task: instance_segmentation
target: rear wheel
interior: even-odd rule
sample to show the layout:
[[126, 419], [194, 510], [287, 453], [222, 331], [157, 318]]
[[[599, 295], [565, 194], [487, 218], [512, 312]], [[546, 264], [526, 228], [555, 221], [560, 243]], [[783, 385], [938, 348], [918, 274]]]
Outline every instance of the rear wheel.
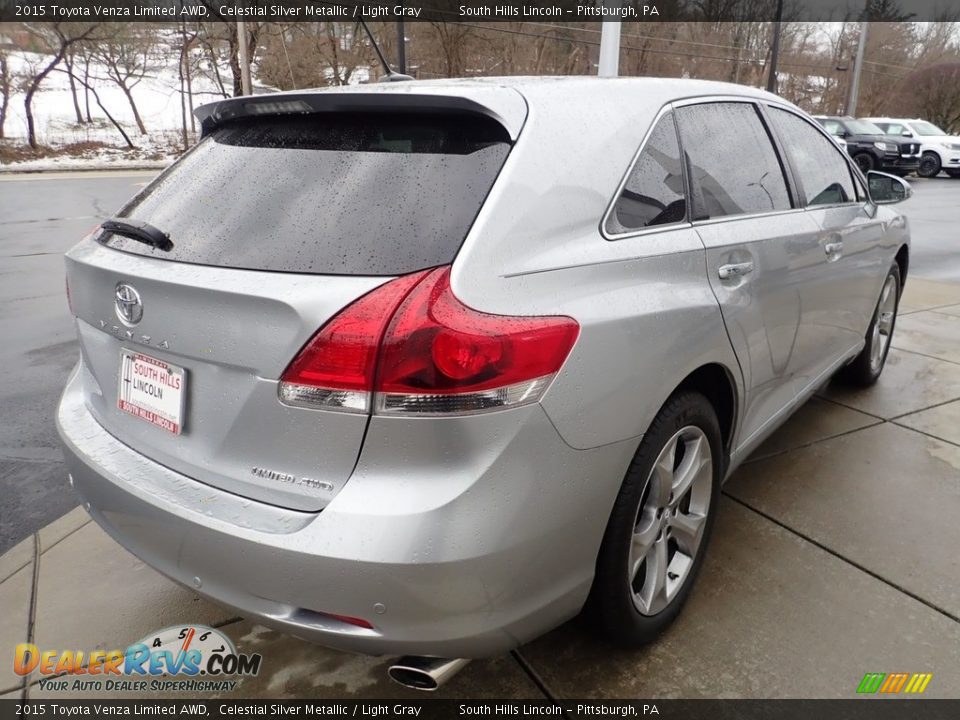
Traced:
[[876, 158], [868, 152], [863, 152], [854, 156], [853, 159], [864, 174], [876, 168]]
[[628, 470], [610, 518], [598, 558], [596, 575], [588, 604], [588, 617], [602, 634], [619, 645], [637, 646], [655, 639], [678, 615], [698, 574], [711, 532], [722, 467], [722, 440], [716, 415], [709, 401], [699, 393], [683, 392], [670, 399], [651, 424]]
[[939, 155], [934, 152], [927, 152], [922, 155], [917, 173], [919, 177], [928, 178], [932, 178], [937, 176], [941, 170], [942, 165]]
[[891, 340], [895, 325], [901, 286], [899, 265], [894, 261], [886, 278], [871, 322], [866, 335], [866, 343], [862, 351], [849, 365], [842, 369], [839, 375], [840, 379], [850, 384], [862, 387], [873, 385], [881, 374], [888, 354]]

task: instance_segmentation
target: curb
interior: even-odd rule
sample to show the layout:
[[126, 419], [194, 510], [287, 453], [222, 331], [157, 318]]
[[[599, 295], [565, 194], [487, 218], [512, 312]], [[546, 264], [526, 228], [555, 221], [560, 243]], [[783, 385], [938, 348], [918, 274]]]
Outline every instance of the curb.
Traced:
[[0, 174], [37, 174], [71, 172], [94, 172], [117, 171], [138, 171], [161, 170], [167, 168], [170, 163], [141, 164], [133, 165], [104, 165], [73, 167], [69, 166], [45, 168], [12, 168], [0, 167]]

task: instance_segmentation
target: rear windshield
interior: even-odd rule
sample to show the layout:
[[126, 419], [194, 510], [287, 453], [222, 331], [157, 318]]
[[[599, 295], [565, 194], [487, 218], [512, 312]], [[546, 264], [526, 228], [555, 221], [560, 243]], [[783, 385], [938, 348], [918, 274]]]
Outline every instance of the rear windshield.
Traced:
[[452, 262], [510, 150], [509, 136], [499, 123], [479, 115], [438, 115], [366, 114], [322, 114], [236, 120], [217, 129], [122, 209], [118, 216], [146, 222], [168, 234], [174, 247], [167, 252], [116, 234], [104, 233], [99, 237], [104, 244], [126, 252], [183, 262], [245, 269], [326, 274], [395, 275]]

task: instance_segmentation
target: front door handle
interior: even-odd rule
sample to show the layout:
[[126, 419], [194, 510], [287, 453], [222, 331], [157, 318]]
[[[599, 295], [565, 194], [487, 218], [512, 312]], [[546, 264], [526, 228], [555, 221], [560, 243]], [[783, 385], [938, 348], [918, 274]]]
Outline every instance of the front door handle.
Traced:
[[742, 277], [752, 272], [754, 268], [754, 262], [747, 261], [747, 262], [736, 263], [721, 265], [718, 270], [718, 275], [721, 280], [725, 280], [737, 277]]
[[824, 252], [829, 256], [842, 254], [843, 248], [843, 242], [839, 241], [834, 242], [829, 242], [824, 245]]

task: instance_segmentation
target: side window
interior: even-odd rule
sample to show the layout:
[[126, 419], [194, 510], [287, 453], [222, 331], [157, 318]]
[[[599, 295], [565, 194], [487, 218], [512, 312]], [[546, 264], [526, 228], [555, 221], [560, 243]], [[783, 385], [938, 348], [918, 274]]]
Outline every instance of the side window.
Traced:
[[843, 136], [844, 130], [843, 126], [838, 122], [834, 120], [826, 120], [822, 122], [823, 127], [824, 126], [828, 133], [835, 136]]
[[795, 114], [770, 106], [769, 115], [774, 127], [781, 139], [805, 194], [807, 206], [855, 202], [857, 195], [852, 180], [850, 168], [840, 149], [806, 121]]
[[750, 103], [706, 103], [677, 109], [677, 120], [694, 201], [696, 219], [710, 218], [741, 214], [751, 214], [790, 209], [791, 205], [782, 167], [766, 130], [755, 107]]
[[686, 216], [686, 206], [678, 143], [672, 112], [662, 116], [648, 138], [606, 222], [605, 229], [608, 234], [620, 234], [652, 226], [683, 222]]

